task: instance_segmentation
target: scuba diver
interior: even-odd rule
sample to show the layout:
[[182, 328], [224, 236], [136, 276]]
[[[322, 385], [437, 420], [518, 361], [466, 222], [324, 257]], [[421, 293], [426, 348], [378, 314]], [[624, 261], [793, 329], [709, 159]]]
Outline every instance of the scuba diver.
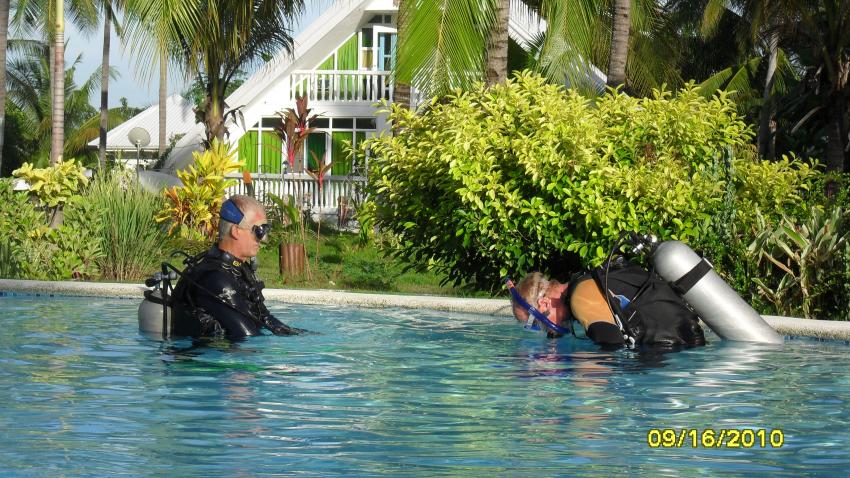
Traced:
[[210, 250], [187, 261], [188, 267], [183, 271], [171, 297], [171, 304], [174, 311], [174, 334], [198, 337], [224, 336], [233, 339], [261, 334], [263, 327], [276, 335], [295, 335], [304, 331], [286, 325], [272, 315], [265, 305], [262, 291], [264, 284], [258, 277], [252, 265], [260, 247], [260, 242], [266, 239], [270, 230], [263, 205], [249, 196], [234, 195], [224, 203], [221, 209], [217, 244], [213, 245]]
[[[584, 329], [586, 337], [606, 349], [639, 346], [673, 348], [705, 345], [705, 339], [698, 317], [669, 286], [665, 281], [637, 264], [623, 261], [613, 268], [598, 268], [587, 273], [574, 275], [568, 285], [549, 279], [539, 272], [531, 272], [515, 286], [508, 280], [514, 318], [531, 328], [536, 322], [545, 326], [550, 337], [558, 337], [568, 334], [575, 335], [572, 321], [578, 321]], [[607, 289], [608, 299], [601, 292]]]

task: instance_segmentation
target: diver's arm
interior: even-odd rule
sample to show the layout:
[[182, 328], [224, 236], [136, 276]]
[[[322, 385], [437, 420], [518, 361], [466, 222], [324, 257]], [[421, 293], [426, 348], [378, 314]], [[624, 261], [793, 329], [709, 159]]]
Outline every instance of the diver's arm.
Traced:
[[303, 332], [305, 330], [288, 326], [272, 315], [265, 305], [264, 302], [264, 298], [260, 291], [259, 309], [261, 317], [260, 320], [263, 326], [269, 330], [275, 335], [279, 335], [283, 336], [290, 335], [297, 335]]
[[195, 303], [219, 322], [228, 338], [237, 338], [261, 334], [258, 325], [251, 317], [251, 309], [247, 299], [237, 292], [239, 289], [236, 284], [237, 278], [230, 272], [226, 270], [213, 270], [200, 277], [195, 288]]

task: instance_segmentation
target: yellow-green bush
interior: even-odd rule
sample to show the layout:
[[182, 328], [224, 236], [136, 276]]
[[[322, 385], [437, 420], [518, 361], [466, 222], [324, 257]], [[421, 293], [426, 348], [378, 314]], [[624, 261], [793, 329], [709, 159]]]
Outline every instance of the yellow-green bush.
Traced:
[[[717, 212], [722, 209], [730, 188], [739, 188], [745, 201], [769, 207], [781, 207], [794, 193], [800, 177], [791, 178], [790, 193], [770, 192], [747, 177], [736, 180], [729, 167], [738, 151], [747, 152], [753, 133], [736, 112], [735, 106], [723, 93], [707, 100], [691, 85], [674, 94], [661, 91], [646, 99], [608, 93], [592, 101], [528, 73], [520, 73], [502, 85], [457, 93], [440, 102], [434, 101], [420, 114], [392, 106], [389, 117], [399, 131], [395, 136], [385, 134], [360, 146], [371, 154], [369, 191], [375, 204], [374, 218], [381, 229], [393, 236], [397, 254], [409, 262], [445, 271], [452, 280], [494, 290], [501, 276], [539, 269], [563, 276], [567, 268], [601, 263], [621, 231], [639, 231], [698, 244], [711, 240], [716, 231]], [[766, 167], [743, 165], [739, 169], [747, 175]]]

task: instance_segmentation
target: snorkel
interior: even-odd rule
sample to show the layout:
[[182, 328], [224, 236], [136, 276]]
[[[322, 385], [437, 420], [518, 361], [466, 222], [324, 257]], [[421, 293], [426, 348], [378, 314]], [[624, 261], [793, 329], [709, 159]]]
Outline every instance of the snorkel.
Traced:
[[524, 327], [526, 330], [541, 330], [537, 323], [541, 323], [554, 333], [563, 335], [572, 334], [571, 328], [564, 328], [553, 323], [549, 318], [527, 302], [520, 294], [517, 290], [513, 282], [510, 278], [506, 278], [505, 283], [509, 290], [514, 301], [528, 313], [528, 318]]

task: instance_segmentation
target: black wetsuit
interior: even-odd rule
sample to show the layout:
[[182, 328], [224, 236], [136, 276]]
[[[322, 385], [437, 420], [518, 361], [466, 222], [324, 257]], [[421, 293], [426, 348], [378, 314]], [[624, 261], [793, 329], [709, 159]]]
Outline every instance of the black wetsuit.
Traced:
[[[619, 300], [611, 301], [611, 307], [615, 309], [633, 335], [637, 345], [656, 347], [685, 347], [705, 345], [706, 341], [699, 323], [699, 317], [685, 305], [682, 299], [660, 278], [640, 266], [628, 263], [610, 270], [608, 287], [611, 292], [630, 299], [628, 305], [621, 306]], [[586, 331], [586, 336], [602, 347], [618, 347], [626, 344], [619, 327], [613, 324], [604, 322], [593, 322]], [[575, 275], [561, 298], [569, 312], [573, 293], [580, 282], [587, 280], [595, 280], [592, 273]], [[599, 268], [596, 272], [600, 284], [604, 275], [604, 269]], [[571, 312], [569, 320], [573, 320]]]
[[272, 315], [266, 307], [262, 293], [264, 286], [250, 265], [214, 246], [200, 257], [184, 271], [173, 293], [173, 304], [175, 312], [175, 334], [197, 337], [225, 336], [229, 338], [239, 338], [260, 334], [263, 327], [278, 335], [294, 335], [302, 330], [287, 326]]

